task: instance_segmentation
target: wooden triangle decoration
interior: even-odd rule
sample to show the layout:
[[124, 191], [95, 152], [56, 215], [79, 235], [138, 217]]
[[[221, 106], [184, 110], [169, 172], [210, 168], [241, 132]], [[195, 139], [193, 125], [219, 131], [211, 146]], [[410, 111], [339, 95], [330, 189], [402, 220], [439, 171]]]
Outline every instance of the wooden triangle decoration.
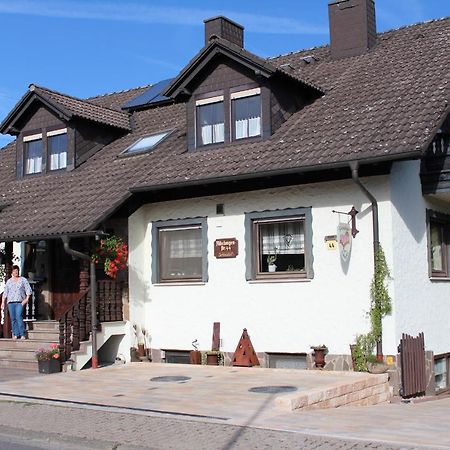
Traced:
[[245, 328], [240, 339], [232, 360], [232, 365], [235, 366], [246, 367], [259, 366], [259, 361], [255, 352], [249, 336]]

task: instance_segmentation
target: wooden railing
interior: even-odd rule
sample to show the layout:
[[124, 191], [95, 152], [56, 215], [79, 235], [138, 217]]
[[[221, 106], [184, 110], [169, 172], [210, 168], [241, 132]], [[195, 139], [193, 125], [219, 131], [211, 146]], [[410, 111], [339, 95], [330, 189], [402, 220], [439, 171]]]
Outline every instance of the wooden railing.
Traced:
[[[85, 291], [80, 293], [80, 295], [74, 303], [59, 319], [59, 345], [66, 359], [68, 359], [73, 351], [79, 350], [81, 342], [89, 339], [91, 331], [91, 317], [90, 288]], [[102, 280], [97, 282], [97, 295], [96, 299], [97, 321], [97, 327], [99, 328], [101, 322], [118, 321], [123, 320], [122, 311], [122, 287], [121, 283], [108, 280]]]
[[[5, 305], [5, 309], [3, 310], [3, 314], [1, 326], [1, 330], [0, 337], [5, 338], [10, 338], [11, 336], [11, 325], [9, 317], [9, 311], [7, 305]], [[0, 299], [1, 299], [3, 295], [3, 291], [0, 295]]]

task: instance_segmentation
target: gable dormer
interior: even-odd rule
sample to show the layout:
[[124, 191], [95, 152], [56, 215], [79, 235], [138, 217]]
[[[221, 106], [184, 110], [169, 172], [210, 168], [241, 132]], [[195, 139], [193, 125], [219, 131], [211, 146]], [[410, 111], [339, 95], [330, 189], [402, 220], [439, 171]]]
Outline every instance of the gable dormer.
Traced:
[[224, 17], [220, 16], [205, 21], [205, 46], [167, 87], [162, 93], [165, 97], [186, 103], [188, 146], [189, 150], [224, 144], [237, 141], [267, 139], [294, 113], [324, 93], [321, 89], [289, 73], [267, 60], [254, 55], [243, 48], [244, 36], [243, 27]]
[[30, 85], [29, 90], [0, 125], [0, 132], [16, 136], [16, 172], [18, 178], [43, 174], [55, 173], [66, 170], [72, 170], [81, 164], [104, 146], [130, 130], [129, 118], [126, 113], [102, 107], [86, 101], [34, 85]]

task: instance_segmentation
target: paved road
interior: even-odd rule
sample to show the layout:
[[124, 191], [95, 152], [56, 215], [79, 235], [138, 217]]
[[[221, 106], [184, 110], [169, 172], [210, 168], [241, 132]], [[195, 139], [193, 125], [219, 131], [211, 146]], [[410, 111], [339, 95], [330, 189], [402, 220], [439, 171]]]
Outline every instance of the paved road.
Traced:
[[25, 444], [36, 446], [28, 448], [89, 449], [108, 449], [125, 450], [129, 449], [178, 450], [193, 449], [197, 450], [266, 449], [328, 449], [332, 450], [361, 449], [402, 449], [425, 448], [402, 446], [353, 440], [344, 440], [305, 435], [305, 434], [244, 427], [216, 423], [176, 419], [171, 417], [148, 416], [103, 410], [75, 408], [33, 403], [1, 401], [0, 406], [0, 421], [3, 425], [0, 432], [0, 440], [8, 441], [8, 436], [22, 436]]

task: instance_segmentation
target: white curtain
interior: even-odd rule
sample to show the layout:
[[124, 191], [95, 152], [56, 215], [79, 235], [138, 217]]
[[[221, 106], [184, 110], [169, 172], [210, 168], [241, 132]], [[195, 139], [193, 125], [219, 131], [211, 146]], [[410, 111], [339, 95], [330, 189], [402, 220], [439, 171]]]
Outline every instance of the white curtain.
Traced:
[[262, 241], [262, 254], [297, 254], [304, 253], [304, 239], [303, 222], [277, 222], [279, 223], [261, 224], [260, 227], [260, 237]]
[[26, 162], [26, 172], [27, 174], [40, 173], [42, 169], [42, 157], [40, 156], [36, 156], [34, 157], [29, 157]]
[[202, 257], [202, 250], [201, 229], [191, 229], [193, 230], [172, 231], [165, 233], [169, 241], [169, 256], [171, 259], [178, 258], [185, 258]]
[[236, 139], [245, 138], [247, 137], [247, 120], [243, 119], [241, 120], [236, 120], [235, 125], [235, 133]]
[[249, 118], [249, 135], [250, 137], [255, 136], [259, 136], [261, 133], [261, 118], [259, 117], [252, 117], [254, 118]]

